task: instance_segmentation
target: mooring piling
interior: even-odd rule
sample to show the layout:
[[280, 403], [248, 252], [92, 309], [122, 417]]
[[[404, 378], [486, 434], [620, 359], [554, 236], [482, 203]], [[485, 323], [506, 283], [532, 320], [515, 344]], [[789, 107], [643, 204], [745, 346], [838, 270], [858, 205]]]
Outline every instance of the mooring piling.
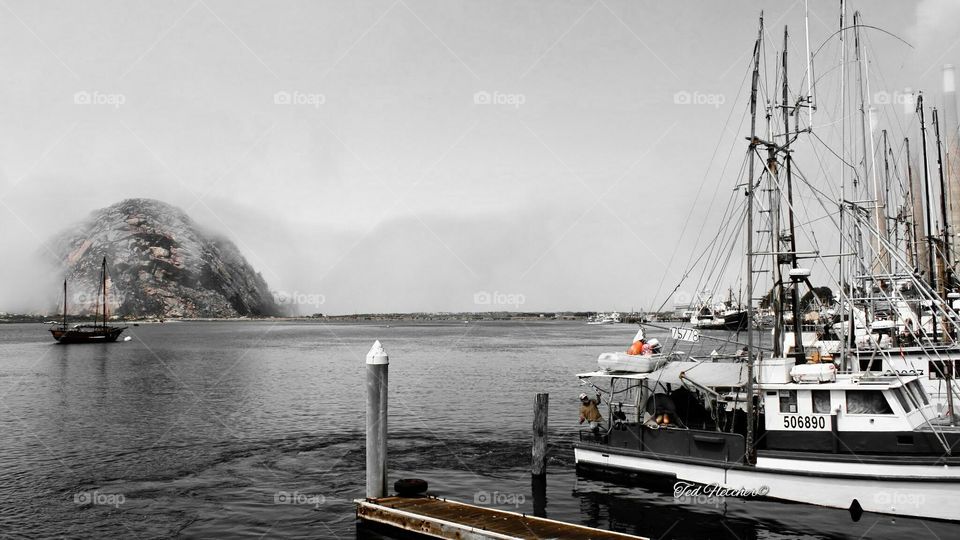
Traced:
[[548, 415], [549, 393], [537, 393], [535, 401], [535, 406], [533, 424], [532, 467], [532, 475], [539, 476], [546, 474], [547, 437], [548, 423]]
[[389, 358], [378, 339], [366, 355], [366, 381], [367, 391], [366, 414], [366, 498], [379, 498], [387, 495], [387, 447], [388, 379]]
[[535, 400], [535, 405], [533, 425], [532, 461], [531, 474], [531, 486], [533, 498], [534, 515], [538, 517], [546, 517], [546, 469], [549, 393], [537, 393]]

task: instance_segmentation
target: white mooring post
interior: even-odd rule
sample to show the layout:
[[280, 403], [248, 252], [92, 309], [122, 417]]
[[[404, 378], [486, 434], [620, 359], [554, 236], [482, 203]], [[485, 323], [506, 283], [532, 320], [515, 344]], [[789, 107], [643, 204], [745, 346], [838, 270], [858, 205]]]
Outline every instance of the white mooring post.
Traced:
[[387, 423], [388, 401], [388, 372], [389, 358], [378, 339], [374, 344], [366, 356], [366, 383], [367, 391], [366, 414], [366, 498], [379, 498], [387, 495]]

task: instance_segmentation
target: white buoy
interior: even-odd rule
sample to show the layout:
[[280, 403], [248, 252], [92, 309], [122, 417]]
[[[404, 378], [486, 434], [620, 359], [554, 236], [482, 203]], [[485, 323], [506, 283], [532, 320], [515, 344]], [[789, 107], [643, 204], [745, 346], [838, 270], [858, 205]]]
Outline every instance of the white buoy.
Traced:
[[126, 336], [123, 341], [127, 342], [132, 341], [132, 337], [130, 336]]

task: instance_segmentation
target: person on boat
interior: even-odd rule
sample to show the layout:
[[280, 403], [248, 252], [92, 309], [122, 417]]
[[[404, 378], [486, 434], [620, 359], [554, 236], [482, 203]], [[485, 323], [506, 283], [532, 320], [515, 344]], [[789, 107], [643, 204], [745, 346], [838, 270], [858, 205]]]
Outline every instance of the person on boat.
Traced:
[[581, 393], [579, 397], [581, 404], [579, 414], [579, 424], [587, 422], [595, 437], [599, 438], [600, 424], [603, 420], [602, 416], [599, 411], [598, 406], [601, 402], [601, 398], [600, 394], [596, 394], [596, 399], [592, 399], [585, 393]]
[[648, 341], [645, 340], [635, 341], [628, 350], [626, 354], [634, 355], [650, 356], [654, 354], [658, 354], [662, 351], [662, 347], [660, 343], [656, 338], [653, 338]]

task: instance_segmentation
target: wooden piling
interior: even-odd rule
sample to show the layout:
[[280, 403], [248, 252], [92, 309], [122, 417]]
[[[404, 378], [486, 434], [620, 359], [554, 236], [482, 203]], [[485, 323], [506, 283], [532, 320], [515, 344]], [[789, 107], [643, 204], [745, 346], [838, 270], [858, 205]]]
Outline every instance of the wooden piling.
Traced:
[[546, 474], [547, 439], [548, 423], [548, 411], [549, 393], [537, 393], [535, 401], [535, 405], [533, 425], [532, 468], [532, 475], [539, 476]]
[[387, 422], [388, 400], [388, 371], [389, 359], [380, 342], [376, 341], [366, 356], [367, 371], [366, 376], [367, 395], [366, 410], [366, 495], [369, 499], [387, 496]]

